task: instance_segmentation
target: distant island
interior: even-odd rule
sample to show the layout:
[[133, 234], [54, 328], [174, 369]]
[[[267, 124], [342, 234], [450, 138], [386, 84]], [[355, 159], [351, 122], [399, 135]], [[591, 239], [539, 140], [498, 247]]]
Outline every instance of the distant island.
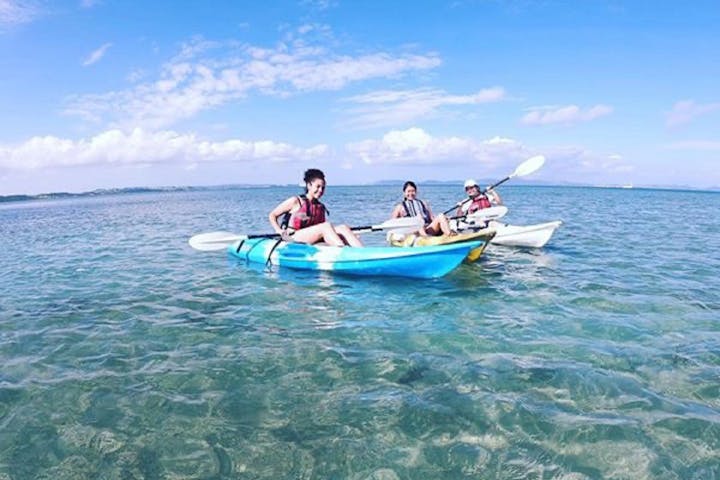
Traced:
[[[92, 197], [99, 196], [152, 193], [175, 192], [210, 191], [245, 188], [298, 187], [298, 184], [232, 184], [230, 185], [196, 186], [131, 187], [122, 188], [100, 189], [79, 193], [57, 192], [28, 195], [24, 194], [0, 196], [0, 203]], [[698, 188], [682, 185], [671, 186], [651, 185], [645, 185], [639, 186], [626, 184], [620, 185], [598, 185], [578, 184], [567, 182], [548, 183], [517, 180], [512, 180], [512, 186], [557, 187], [598, 188], [614, 188], [632, 190], [640, 190], [644, 189], [659, 190], [693, 191], [706, 192], [720, 192], [720, 185], [706, 188]], [[393, 179], [373, 182], [367, 184], [339, 185], [356, 187], [371, 186], [402, 186], [405, 180]], [[423, 186], [443, 186], [454, 185], [461, 186], [464, 182], [460, 180], [428, 180], [416, 182]], [[490, 185], [498, 180], [478, 180], [479, 185]]]
[[284, 185], [273, 185], [269, 184], [261, 185], [239, 184], [237, 185], [195, 186], [175, 186], [153, 187], [134, 187], [103, 189], [98, 189], [90, 191], [77, 193], [61, 192], [44, 193], [35, 195], [16, 195], [0, 196], [0, 203], [9, 202], [62, 199], [69, 198], [77, 198], [114, 195], [150, 193], [175, 192], [208, 191], [243, 188], [266, 188]]

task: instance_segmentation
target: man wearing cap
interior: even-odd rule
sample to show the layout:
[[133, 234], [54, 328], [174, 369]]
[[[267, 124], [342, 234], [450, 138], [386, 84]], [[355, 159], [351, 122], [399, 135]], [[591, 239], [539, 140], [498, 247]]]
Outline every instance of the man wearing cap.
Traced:
[[499, 194], [490, 187], [483, 193], [477, 183], [474, 179], [469, 179], [465, 181], [464, 186], [466, 193], [470, 200], [465, 202], [458, 207], [456, 214], [458, 216], [470, 214], [482, 209], [491, 207], [494, 205], [502, 205], [502, 200]]

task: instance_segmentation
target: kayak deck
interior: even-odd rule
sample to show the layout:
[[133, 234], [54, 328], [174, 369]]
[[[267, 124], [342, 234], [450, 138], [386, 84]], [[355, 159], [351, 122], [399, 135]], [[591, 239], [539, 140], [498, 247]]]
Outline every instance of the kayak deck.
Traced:
[[295, 269], [330, 271], [353, 275], [376, 276], [398, 276], [414, 278], [436, 278], [447, 274], [459, 265], [471, 250], [481, 246], [481, 242], [468, 242], [446, 245], [407, 248], [385, 247], [338, 247], [322, 245], [311, 245], [299, 243], [288, 243], [272, 239], [259, 238], [235, 242], [229, 246], [228, 251], [234, 257], [254, 263], [268, 264]]
[[490, 242], [496, 235], [495, 229], [491, 228], [485, 228], [483, 229], [474, 231], [459, 233], [455, 235], [423, 236], [416, 234], [411, 234], [407, 235], [390, 232], [387, 237], [389, 244], [396, 247], [417, 247], [433, 245], [448, 245], [471, 242], [479, 242], [478, 246], [470, 250], [464, 261], [470, 263], [477, 261], [485, 250]]

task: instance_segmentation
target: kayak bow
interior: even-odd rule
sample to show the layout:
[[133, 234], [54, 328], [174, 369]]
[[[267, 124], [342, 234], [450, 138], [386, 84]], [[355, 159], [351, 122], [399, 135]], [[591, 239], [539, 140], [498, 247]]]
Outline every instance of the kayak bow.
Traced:
[[[508, 246], [531, 248], [540, 248], [547, 244], [557, 228], [562, 224], [561, 220], [525, 226], [513, 225], [491, 220], [488, 224], [487, 229], [492, 229], [496, 231], [496, 235], [491, 240], [492, 244]], [[459, 222], [456, 226], [463, 234], [476, 231], [480, 232], [484, 230], [477, 230], [477, 226], [471, 224]]]
[[496, 230], [497, 234], [492, 241], [493, 244], [521, 247], [534, 248], [540, 248], [547, 244], [555, 231], [563, 222], [558, 220], [544, 223], [525, 226], [520, 226], [507, 224], [495, 221], [489, 222], [489, 227]]

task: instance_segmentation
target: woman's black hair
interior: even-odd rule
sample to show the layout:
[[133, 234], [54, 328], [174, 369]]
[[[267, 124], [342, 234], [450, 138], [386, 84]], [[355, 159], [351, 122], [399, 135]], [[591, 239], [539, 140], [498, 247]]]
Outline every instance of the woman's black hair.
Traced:
[[416, 184], [412, 181], [406, 181], [403, 186], [403, 192], [409, 186], [411, 186], [417, 190], [417, 188]]
[[323, 172], [318, 169], [312, 168], [305, 171], [304, 176], [304, 181], [306, 185], [305, 188], [307, 194], [307, 184], [317, 179], [321, 179], [325, 182], [325, 177]]
[[306, 183], [310, 183], [314, 180], [316, 179], [320, 179], [325, 180], [325, 178], [324, 174], [321, 170], [312, 168], [305, 171], [304, 176], [304, 182]]

